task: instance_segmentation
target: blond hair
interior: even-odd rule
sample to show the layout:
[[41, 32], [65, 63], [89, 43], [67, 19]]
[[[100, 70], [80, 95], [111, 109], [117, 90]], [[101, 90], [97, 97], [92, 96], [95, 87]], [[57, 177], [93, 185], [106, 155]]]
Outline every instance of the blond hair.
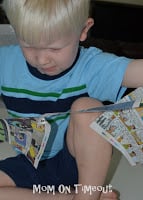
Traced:
[[85, 25], [87, 19], [89, 14], [89, 8], [90, 0], [4, 0], [3, 5], [6, 14], [18, 37], [23, 40], [30, 44], [40, 43], [41, 36], [44, 36], [45, 43], [49, 43], [57, 39], [72, 33], [80, 34]]

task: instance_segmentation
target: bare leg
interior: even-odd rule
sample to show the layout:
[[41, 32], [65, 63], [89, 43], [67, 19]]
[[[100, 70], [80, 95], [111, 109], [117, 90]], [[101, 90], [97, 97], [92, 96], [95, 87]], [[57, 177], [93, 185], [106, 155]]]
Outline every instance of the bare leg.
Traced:
[[[5, 188], [0, 188], [0, 200], [32, 200], [73, 200], [74, 195], [70, 194], [67, 195], [56, 193], [56, 195], [47, 194], [47, 193], [36, 194], [34, 195], [31, 190], [27, 189], [12, 187], [3, 187]], [[111, 194], [107, 194], [102, 198], [101, 196], [100, 200], [117, 200], [116, 194], [114, 193], [109, 193]]]
[[[39, 193], [33, 194], [33, 191], [28, 189], [20, 188], [15, 187], [15, 184], [12, 179], [2, 172], [0, 170], [0, 200], [17, 200], [21, 199], [22, 200], [29, 200], [27, 199], [34, 200], [73, 200], [75, 193], [74, 191], [73, 193], [66, 195], [58, 193], [54, 194], [56, 195], [44, 193], [37, 194]], [[110, 193], [106, 194], [102, 193], [100, 200], [117, 200], [117, 196], [116, 193]]]
[[[8, 175], [1, 171], [0, 172], [0, 187], [6, 187], [4, 186], [9, 187], [15, 187], [15, 183], [13, 181]], [[0, 197], [1, 197], [1, 196], [0, 195]]]
[[[79, 179], [78, 182], [84, 186], [102, 186], [104, 183], [105, 178], [107, 173], [110, 162], [112, 151], [111, 145], [107, 142], [105, 140], [89, 127], [90, 123], [96, 118], [98, 117], [100, 113], [81, 113], [79, 114], [75, 114], [71, 115], [71, 119], [70, 124], [68, 131], [67, 142], [69, 150], [71, 153], [75, 158], [77, 163], [79, 175]], [[72, 107], [72, 111], [99, 106], [103, 105], [99, 102], [93, 99], [89, 98], [81, 98], [74, 103]], [[100, 197], [100, 192], [93, 192], [91, 196], [88, 191], [84, 195], [82, 191], [80, 193], [75, 196], [74, 200], [96, 200]]]
[[[80, 114], [72, 115], [71, 118], [70, 125], [68, 130], [67, 141], [68, 146], [71, 153], [76, 159], [78, 167], [79, 173], [79, 182], [83, 185], [89, 185], [98, 186], [103, 185], [106, 175], [110, 161], [111, 155], [111, 146], [103, 139], [90, 128], [89, 124], [100, 114], [96, 113], [88, 114]], [[73, 200], [95, 200], [99, 199], [100, 193], [98, 192], [94, 192], [93, 195], [85, 194], [79, 191], [79, 194], [75, 195], [75, 193], [71, 194], [72, 195], [67, 195], [56, 193], [56, 195], [44, 193], [38, 194], [33, 194], [32, 190], [20, 188], [15, 187], [13, 180], [2, 172], [0, 172], [0, 200], [29, 200], [27, 199], [34, 200]], [[95, 106], [100, 106], [101, 104], [92, 99], [87, 98], [83, 98], [75, 102], [72, 107], [73, 111], [78, 109], [87, 108]], [[117, 197], [115, 193], [111, 193], [105, 194], [102, 193], [100, 199], [101, 200], [113, 200], [113, 199], [117, 200]]]

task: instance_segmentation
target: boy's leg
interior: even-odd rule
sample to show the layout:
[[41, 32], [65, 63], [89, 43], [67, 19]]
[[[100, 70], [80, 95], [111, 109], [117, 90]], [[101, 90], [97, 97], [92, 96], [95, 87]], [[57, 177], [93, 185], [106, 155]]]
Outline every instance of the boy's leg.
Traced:
[[14, 187], [15, 185], [14, 181], [6, 174], [2, 171], [0, 171], [0, 187]]
[[[74, 193], [73, 195], [67, 195], [57, 193], [56, 195], [48, 194], [48, 195], [43, 193], [39, 195], [40, 194], [33, 195], [31, 190], [14, 187], [9, 187], [11, 186], [15, 186], [14, 182], [6, 175], [2, 172], [0, 172], [0, 200], [13, 200], [19, 199], [23, 200], [27, 199], [36, 200], [36, 199], [41, 200], [47, 199], [48, 200], [52, 199], [56, 200], [57, 199], [68, 200], [73, 199], [73, 198]], [[91, 162], [90, 155], [89, 157], [89, 161], [86, 155], [86, 150], [85, 152], [83, 148], [81, 148], [81, 153], [83, 150], [84, 157], [89, 163], [89, 165], [85, 165], [84, 160], [84, 158], [82, 161], [82, 154], [80, 158], [77, 156], [76, 160], [78, 165], [79, 171], [79, 183], [85, 184], [88, 185], [98, 185], [103, 183], [104, 182], [104, 178], [108, 167], [108, 163], [109, 163], [108, 159], [106, 158], [104, 163], [102, 167], [101, 168], [102, 170], [98, 169], [100, 168], [100, 163], [102, 163], [100, 158], [98, 158], [98, 151], [96, 152], [95, 150], [95, 155], [98, 162], [97, 161], [98, 166], [94, 161], [94, 157], [92, 163], [95, 167], [93, 171], [97, 171], [93, 173], [92, 172], [88, 174], [87, 171], [87, 167], [89, 171], [93, 169], [94, 168], [90, 166]], [[80, 157], [80, 150], [78, 153], [78, 147], [75, 146], [78, 145], [78, 142], [76, 144], [72, 143], [70, 143], [69, 139], [75, 141], [77, 136], [76, 131], [78, 131], [77, 127], [76, 123], [74, 128], [74, 123], [72, 126], [72, 120], [76, 120], [76, 115], [72, 117], [70, 127], [68, 131], [68, 145], [71, 152], [74, 156], [74, 152], [76, 152]], [[84, 107], [84, 108], [93, 106], [97, 106], [95, 101], [88, 99], [85, 98], [80, 101], [75, 102], [75, 103], [72, 108], [74, 110]], [[108, 194], [103, 196], [102, 197], [101, 195], [100, 200], [109, 200], [113, 199], [117, 200], [117, 198], [115, 194]], [[82, 200], [87, 199], [85, 200], [91, 199], [87, 197], [89, 197], [90, 196], [82, 195], [84, 196], [79, 195], [76, 197], [74, 197], [74, 199]], [[85, 140], [84, 136], [80, 144], [85, 144]], [[94, 102], [93, 104], [89, 103], [88, 104], [88, 106], [84, 103], [86, 102], [90, 101], [89, 102]], [[78, 114], [78, 118], [80, 116], [79, 121], [83, 119], [81, 115], [79, 115]], [[101, 140], [97, 137], [98, 141], [103, 145]], [[90, 198], [95, 200], [97, 195], [94, 195], [94, 197], [95, 198]], [[109, 157], [109, 161], [110, 159], [110, 153], [106, 155]], [[101, 172], [101, 176], [99, 175], [98, 177], [98, 172]], [[80, 138], [82, 137], [77, 137], [77, 142]], [[87, 140], [87, 144], [90, 143], [90, 138], [88, 142]], [[95, 175], [96, 179], [91, 177]], [[97, 116], [95, 115], [91, 121]], [[107, 162], [107, 166], [103, 167]], [[96, 147], [98, 147], [98, 143], [97, 142]], [[90, 147], [94, 150], [93, 146]], [[90, 134], [90, 131], [88, 131], [88, 134]], [[80, 131], [80, 136], [81, 136], [81, 132]], [[108, 148], [105, 150], [108, 151]], [[87, 114], [86, 119], [88, 115], [89, 114]], [[92, 153], [89, 151], [88, 149], [89, 153]], [[101, 151], [101, 155], [102, 157], [102, 153]], [[85, 176], [84, 174], [83, 172], [85, 172]], [[74, 130], [75, 132], [72, 131]], [[73, 148], [74, 145], [74, 150]], [[84, 166], [79, 166], [82, 165]]]
[[[71, 117], [67, 135], [67, 143], [70, 153], [75, 157], [77, 164], [79, 176], [78, 183], [83, 185], [84, 186], [103, 186], [110, 162], [111, 157], [112, 153], [112, 149], [111, 145], [100, 136], [93, 130], [89, 127], [91, 122], [101, 114], [97, 112], [95, 113], [84, 113], [72, 114]], [[101, 103], [93, 99], [89, 98], [82, 98], [73, 103], [72, 110], [72, 111], [76, 111], [77, 110], [100, 106], [102, 105]], [[84, 195], [82, 191], [75, 196], [74, 200], [96, 200], [99, 198], [100, 194], [99, 192], [94, 192], [90, 196], [88, 191]], [[104, 198], [106, 197], [104, 194]]]
[[[68, 195], [66, 194], [67, 195], [57, 193], [56, 195], [52, 195], [48, 194], [48, 195], [45, 193], [33, 195], [31, 191], [32, 190], [20, 188], [15, 188], [7, 187], [5, 188], [0, 188], [0, 200], [20, 200], [18, 199], [23, 200], [73, 200], [73, 195], [71, 194], [72, 195]], [[112, 198], [111, 194], [109, 197], [107, 193], [106, 197], [102, 198], [101, 196], [100, 200], [117, 200], [117, 198], [114, 198], [115, 194], [114, 193]]]

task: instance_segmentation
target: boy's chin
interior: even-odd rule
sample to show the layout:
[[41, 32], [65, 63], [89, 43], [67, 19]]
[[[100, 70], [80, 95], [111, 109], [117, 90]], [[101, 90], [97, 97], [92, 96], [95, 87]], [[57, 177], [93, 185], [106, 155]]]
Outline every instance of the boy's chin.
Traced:
[[62, 72], [61, 71], [57, 71], [56, 68], [55, 70], [53, 66], [53, 69], [38, 69], [39, 72], [44, 75], [53, 76], [58, 75]]

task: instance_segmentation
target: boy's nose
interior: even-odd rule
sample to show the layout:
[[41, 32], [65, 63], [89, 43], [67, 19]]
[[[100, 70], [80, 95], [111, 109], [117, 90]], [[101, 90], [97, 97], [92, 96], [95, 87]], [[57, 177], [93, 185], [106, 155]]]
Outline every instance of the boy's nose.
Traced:
[[43, 57], [39, 57], [38, 60], [39, 65], [43, 66], [49, 64], [50, 64], [50, 59], [46, 57], [47, 58]]
[[49, 64], [50, 64], [51, 60], [49, 56], [47, 55], [40, 55], [42, 54], [38, 55], [38, 64], [42, 66]]

